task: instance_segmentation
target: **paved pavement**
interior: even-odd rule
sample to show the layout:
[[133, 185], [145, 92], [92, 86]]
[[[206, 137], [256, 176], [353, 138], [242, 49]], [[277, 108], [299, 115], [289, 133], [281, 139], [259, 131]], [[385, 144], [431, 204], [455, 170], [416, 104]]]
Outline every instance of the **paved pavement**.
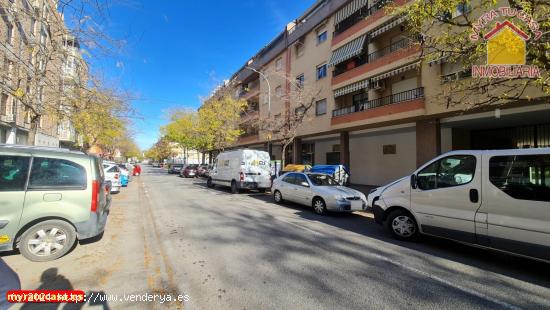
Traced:
[[[226, 188], [208, 189], [199, 179], [181, 179], [160, 169], [147, 168], [142, 176], [120, 195], [116, 196], [106, 234], [101, 241], [77, 247], [73, 252], [58, 261], [40, 264], [27, 262], [19, 255], [5, 257], [6, 261], [20, 273], [25, 289], [55, 284], [51, 277], [40, 280], [54, 267], [62, 278], [59, 283], [69, 282], [73, 288], [108, 294], [140, 294], [155, 292], [165, 294], [187, 294], [190, 299], [184, 304], [187, 309], [372, 309], [420, 308], [425, 309], [535, 309], [550, 308], [550, 265], [477, 249], [442, 240], [426, 238], [417, 243], [400, 242], [393, 239], [366, 214], [317, 216], [310, 208], [289, 204], [281, 206], [273, 204], [269, 196], [258, 194], [231, 195]], [[160, 308], [168, 304], [108, 301], [109, 308], [135, 307]], [[170, 308], [181, 308], [181, 303], [169, 303]]]

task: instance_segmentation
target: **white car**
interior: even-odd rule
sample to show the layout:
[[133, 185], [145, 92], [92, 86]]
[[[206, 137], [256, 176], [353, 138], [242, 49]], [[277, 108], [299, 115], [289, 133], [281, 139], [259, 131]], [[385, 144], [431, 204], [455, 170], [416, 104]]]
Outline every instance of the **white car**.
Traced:
[[268, 152], [248, 149], [238, 150], [223, 152], [217, 156], [216, 163], [207, 181], [207, 186], [210, 187], [217, 185], [227, 186], [231, 188], [231, 192], [235, 194], [239, 192], [243, 189], [254, 189], [264, 193], [271, 185], [271, 176], [270, 157]]
[[343, 186], [339, 185], [337, 181], [329, 175], [317, 173], [307, 173], [289, 172], [274, 180], [272, 188], [273, 196], [276, 203], [281, 203], [285, 200], [313, 207], [316, 214], [323, 214], [328, 211], [343, 212], [347, 212], [360, 211], [366, 209], [367, 200], [364, 194], [359, 191]]
[[104, 163], [103, 166], [105, 174], [105, 178], [107, 181], [111, 181], [112, 185], [111, 189], [111, 193], [119, 193], [121, 189], [122, 186], [121, 181], [121, 172], [119, 168], [116, 164], [112, 163]]

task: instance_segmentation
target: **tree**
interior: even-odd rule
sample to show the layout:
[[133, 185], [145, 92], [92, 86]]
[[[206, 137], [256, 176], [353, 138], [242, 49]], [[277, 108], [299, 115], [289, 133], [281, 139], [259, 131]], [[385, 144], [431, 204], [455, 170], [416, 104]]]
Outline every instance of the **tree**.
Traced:
[[176, 153], [173, 148], [170, 142], [164, 137], [163, 137], [157, 141], [154, 146], [153, 146], [148, 150], [145, 152], [145, 156], [156, 161], [161, 161], [165, 159], [167, 159], [176, 155]]
[[311, 120], [311, 112], [314, 108], [319, 95], [322, 90], [313, 83], [305, 83], [300, 79], [293, 79], [284, 74], [279, 74], [275, 72], [265, 76], [268, 78], [274, 78], [281, 79], [286, 82], [288, 89], [288, 93], [280, 97], [285, 103], [284, 112], [279, 115], [273, 116], [269, 114], [259, 118], [256, 125], [259, 129], [261, 134], [269, 141], [279, 141], [282, 146], [282, 166], [286, 166], [286, 155], [288, 147], [293, 143], [303, 125]]
[[170, 115], [171, 122], [167, 125], [161, 128], [161, 132], [168, 140], [176, 143], [185, 149], [196, 149], [200, 146], [199, 126], [200, 126], [197, 112], [188, 110], [176, 110], [171, 112], [171, 117]]
[[245, 100], [233, 98], [228, 92], [218, 97], [213, 97], [205, 101], [198, 112], [197, 135], [196, 139], [197, 143], [196, 147], [200, 150], [223, 150], [229, 146], [233, 145], [242, 133], [242, 131], [239, 127], [242, 113], [246, 111], [248, 105]]
[[[550, 45], [548, 38], [550, 27], [550, 5], [549, 1], [531, 0], [512, 0], [508, 1], [486, 0], [416, 0], [407, 5], [399, 7], [390, 7], [389, 11], [396, 15], [401, 14], [408, 16], [407, 27], [413, 41], [420, 37], [421, 57], [428, 63], [440, 61], [461, 66], [463, 71], [458, 73], [459, 80], [444, 84], [441, 96], [448, 107], [459, 106], [466, 109], [476, 107], [499, 105], [511, 102], [533, 100], [533, 97], [546, 97], [550, 95], [550, 80], [548, 72], [550, 68]], [[498, 21], [502, 22], [505, 19], [514, 19], [515, 25], [531, 36], [526, 49], [528, 64], [540, 69], [540, 76], [536, 78], [512, 77], [499, 78], [469, 77], [472, 67], [486, 63], [487, 55], [487, 43], [482, 39]], [[512, 48], [514, 44], [505, 44], [508, 48]], [[498, 6], [509, 8], [504, 9]]]
[[129, 104], [115, 95], [113, 91], [96, 89], [84, 93], [72, 104], [77, 107], [71, 115], [72, 122], [77, 132], [82, 136], [85, 149], [92, 147], [99, 147], [108, 154], [112, 154], [118, 146], [120, 141], [126, 139], [129, 135], [126, 129], [129, 123], [126, 117], [130, 112]]

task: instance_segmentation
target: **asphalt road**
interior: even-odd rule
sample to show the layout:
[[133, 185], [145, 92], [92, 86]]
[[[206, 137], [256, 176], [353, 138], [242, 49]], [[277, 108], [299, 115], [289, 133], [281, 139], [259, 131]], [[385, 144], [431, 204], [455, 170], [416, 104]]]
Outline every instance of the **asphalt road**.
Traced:
[[[473, 248], [440, 239], [426, 238], [416, 243], [399, 242], [393, 239], [366, 214], [341, 214], [318, 216], [309, 208], [292, 204], [274, 205], [269, 195], [255, 194], [231, 195], [226, 188], [207, 189], [203, 180], [182, 179], [156, 168], [146, 168], [143, 175], [131, 183], [130, 187], [115, 197], [105, 237], [98, 242], [77, 246], [73, 252], [57, 261], [48, 263], [30, 263], [17, 254], [3, 257], [21, 276], [24, 288], [58, 288], [69, 283], [72, 288], [119, 297], [101, 304], [110, 308], [183, 308], [181, 303], [134, 303], [119, 299], [123, 295], [151, 293], [177, 295], [187, 294], [190, 300], [183, 305], [187, 309], [480, 309], [535, 309], [550, 308], [550, 265]], [[53, 268], [58, 277], [51, 277]]]

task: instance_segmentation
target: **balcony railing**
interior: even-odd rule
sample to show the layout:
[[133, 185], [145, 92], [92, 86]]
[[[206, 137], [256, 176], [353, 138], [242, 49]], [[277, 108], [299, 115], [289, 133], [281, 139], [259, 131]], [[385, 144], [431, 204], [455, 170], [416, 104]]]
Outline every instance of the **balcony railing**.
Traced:
[[370, 7], [367, 5], [361, 8], [353, 14], [342, 21], [338, 24], [332, 36], [336, 36], [350, 28], [362, 20], [369, 16], [373, 14], [387, 5], [392, 0], [380, 0], [375, 3]]
[[368, 55], [368, 62], [372, 62], [384, 56], [405, 48], [411, 45], [411, 41], [408, 39], [403, 39], [394, 43], [379, 50], [373, 52]]
[[376, 99], [370, 100], [363, 100], [358, 102], [351, 106], [333, 110], [332, 115], [334, 117], [336, 117], [366, 110], [385, 106], [398, 103], [415, 100], [420, 98], [424, 98], [424, 87], [418, 88], [399, 93], [384, 97]]
[[468, 78], [472, 76], [472, 74], [471, 70], [467, 69], [469, 70], [464, 70], [450, 74], [441, 76], [441, 83], [446, 83], [463, 79]]
[[371, 63], [387, 55], [392, 53], [406, 48], [411, 45], [411, 40], [407, 39], [403, 39], [394, 43], [383, 48], [373, 52], [369, 54], [365, 54], [358, 56], [355, 60], [355, 65], [352, 69], [348, 69], [345, 65], [339, 68], [335, 68], [333, 72], [333, 76], [337, 76], [346, 72], [350, 70], [354, 69], [367, 63]]

